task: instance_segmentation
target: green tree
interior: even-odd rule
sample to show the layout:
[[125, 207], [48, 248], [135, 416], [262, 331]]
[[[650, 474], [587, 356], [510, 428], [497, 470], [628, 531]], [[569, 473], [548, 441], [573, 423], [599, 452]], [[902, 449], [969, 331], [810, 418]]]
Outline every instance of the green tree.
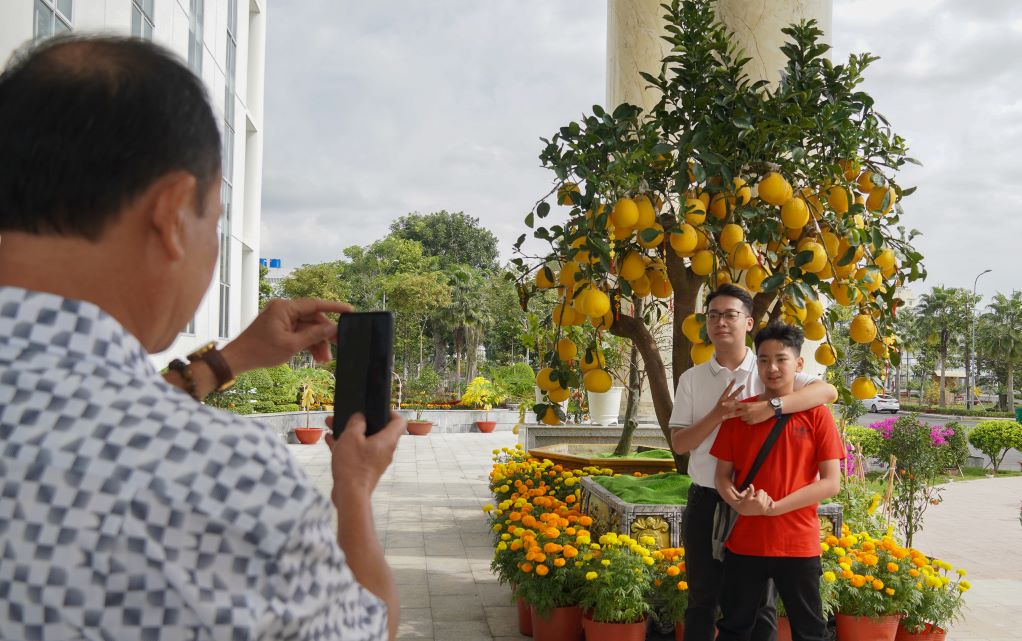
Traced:
[[282, 297], [293, 299], [311, 297], [334, 301], [344, 301], [348, 299], [349, 291], [347, 284], [342, 279], [343, 262], [338, 261], [300, 266], [281, 281], [280, 287]]
[[264, 308], [266, 304], [273, 296], [273, 290], [272, 285], [268, 282], [267, 277], [269, 271], [268, 267], [260, 264], [259, 269], [258, 292], [258, 306], [261, 311]]
[[451, 289], [444, 274], [438, 271], [419, 273], [397, 273], [388, 277], [383, 287], [387, 294], [387, 308], [395, 313], [395, 344], [396, 366], [401, 370], [403, 379], [407, 380], [411, 374], [410, 365], [413, 361], [417, 363], [416, 374], [421, 371], [424, 361], [424, 343], [427, 324], [437, 311], [449, 305], [451, 301]]
[[1014, 372], [1022, 363], [1022, 292], [1014, 291], [1009, 297], [997, 292], [988, 306], [989, 311], [982, 316], [980, 320], [983, 330], [978, 332], [982, 339], [976, 350], [985, 353], [998, 367], [1004, 374], [1004, 381], [1007, 392], [1007, 410], [1014, 413]]
[[[470, 380], [474, 377], [476, 365], [476, 350], [480, 344], [485, 331], [494, 322], [480, 302], [488, 285], [487, 273], [467, 265], [459, 265], [448, 273], [451, 290], [451, 303], [436, 312], [434, 327], [452, 338], [455, 362], [455, 384], [460, 387], [463, 380], [462, 373], [464, 363], [468, 374], [463, 379]], [[442, 344], [446, 354], [446, 340]]]
[[480, 226], [478, 218], [471, 217], [463, 212], [449, 212], [443, 210], [426, 214], [412, 213], [402, 216], [391, 224], [391, 237], [416, 241], [421, 244], [426, 255], [437, 257], [442, 268], [449, 271], [456, 265], [468, 265], [477, 269], [495, 269], [497, 265], [498, 250], [496, 236], [490, 231]]
[[954, 358], [962, 351], [963, 341], [968, 335], [975, 299], [969, 291], [963, 288], [946, 288], [942, 286], [936, 286], [928, 293], [922, 295], [916, 308], [920, 331], [926, 335], [929, 342], [936, 347], [940, 372], [938, 401], [940, 406], [946, 406], [946, 369], [949, 363], [949, 359]]
[[345, 249], [343, 253], [346, 260], [341, 265], [340, 276], [349, 291], [348, 301], [361, 311], [388, 309], [385, 299], [388, 284], [395, 276], [411, 274], [424, 274], [436, 272], [438, 268], [438, 260], [426, 254], [421, 244], [416, 241], [389, 236], [365, 247], [359, 246], [351, 246]]

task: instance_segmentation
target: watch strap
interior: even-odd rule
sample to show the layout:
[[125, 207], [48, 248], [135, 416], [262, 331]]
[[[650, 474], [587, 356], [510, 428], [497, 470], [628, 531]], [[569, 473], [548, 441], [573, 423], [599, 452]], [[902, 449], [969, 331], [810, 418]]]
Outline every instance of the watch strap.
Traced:
[[181, 376], [185, 390], [194, 400], [199, 401], [196, 385], [191, 370], [191, 364], [180, 359], [175, 359], [167, 365], [168, 370], [176, 372]]
[[188, 356], [190, 362], [194, 363], [200, 361], [206, 362], [213, 374], [216, 380], [216, 390], [222, 391], [231, 385], [234, 381], [234, 376], [226, 360], [218, 349], [214, 346]]

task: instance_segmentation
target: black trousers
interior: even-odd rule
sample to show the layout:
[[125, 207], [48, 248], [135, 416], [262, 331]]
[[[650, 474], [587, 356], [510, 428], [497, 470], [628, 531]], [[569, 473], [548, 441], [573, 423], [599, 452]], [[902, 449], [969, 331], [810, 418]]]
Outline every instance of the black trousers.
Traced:
[[[713, 641], [720, 607], [723, 582], [723, 564], [713, 558], [711, 540], [714, 512], [718, 503], [722, 500], [715, 489], [692, 484], [688, 493], [688, 502], [682, 517], [682, 537], [685, 549], [686, 570], [689, 587], [689, 601], [685, 616], [685, 641]], [[762, 596], [754, 617], [755, 621], [752, 641], [776, 641], [776, 626], [775, 593], [769, 585], [766, 591]]]
[[826, 622], [823, 617], [819, 588], [822, 569], [819, 556], [805, 558], [744, 556], [727, 551], [725, 555], [721, 604], [723, 616], [718, 623], [719, 641], [748, 641], [754, 637], [754, 630], [758, 622], [758, 608], [772, 580], [788, 614], [793, 641], [824, 641], [827, 637]]

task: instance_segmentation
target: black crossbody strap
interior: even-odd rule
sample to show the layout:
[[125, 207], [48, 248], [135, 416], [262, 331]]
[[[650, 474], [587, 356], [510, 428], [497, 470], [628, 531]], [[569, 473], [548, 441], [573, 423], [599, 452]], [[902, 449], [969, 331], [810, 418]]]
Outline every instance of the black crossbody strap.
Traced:
[[790, 415], [786, 414], [777, 419], [770, 433], [758, 453], [742, 485], [738, 488], [738, 492], [744, 492], [750, 485], [765, 459], [776, 442], [789, 418]]

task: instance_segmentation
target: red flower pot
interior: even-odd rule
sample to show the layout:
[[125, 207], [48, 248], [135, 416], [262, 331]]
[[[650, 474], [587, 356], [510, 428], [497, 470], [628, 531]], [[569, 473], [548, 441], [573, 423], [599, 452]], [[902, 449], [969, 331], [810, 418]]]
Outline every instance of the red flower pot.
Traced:
[[646, 634], [646, 620], [632, 623], [608, 623], [594, 621], [588, 617], [583, 617], [582, 622], [586, 641], [644, 641]]
[[925, 624], [925, 627], [920, 632], [912, 632], [899, 623], [894, 641], [945, 641], [947, 632], [945, 630], [937, 626], [930, 624]]
[[685, 634], [684, 621], [680, 620], [674, 622], [674, 635], [675, 641], [684, 641]]
[[877, 617], [856, 616], [836, 614], [837, 641], [894, 641], [901, 615], [892, 615]]
[[536, 611], [535, 605], [531, 609], [533, 632], [533, 638], [537, 641], [582, 641], [582, 617], [580, 608], [576, 606], [554, 608], [545, 618]]
[[777, 619], [777, 641], [792, 641], [792, 635], [789, 618], [785, 616], [779, 616]]
[[516, 599], [519, 634], [526, 636], [533, 637], [532, 613], [529, 605], [521, 596]]
[[425, 421], [409, 420], [407, 423], [407, 432], [412, 435], [420, 436], [427, 435], [431, 430], [433, 423], [430, 421]]
[[477, 421], [476, 424], [480, 432], [485, 433], [489, 433], [493, 432], [496, 426], [496, 421]]
[[296, 427], [293, 430], [299, 442], [303, 444], [314, 444], [319, 441], [325, 431], [325, 428], [307, 427]]

